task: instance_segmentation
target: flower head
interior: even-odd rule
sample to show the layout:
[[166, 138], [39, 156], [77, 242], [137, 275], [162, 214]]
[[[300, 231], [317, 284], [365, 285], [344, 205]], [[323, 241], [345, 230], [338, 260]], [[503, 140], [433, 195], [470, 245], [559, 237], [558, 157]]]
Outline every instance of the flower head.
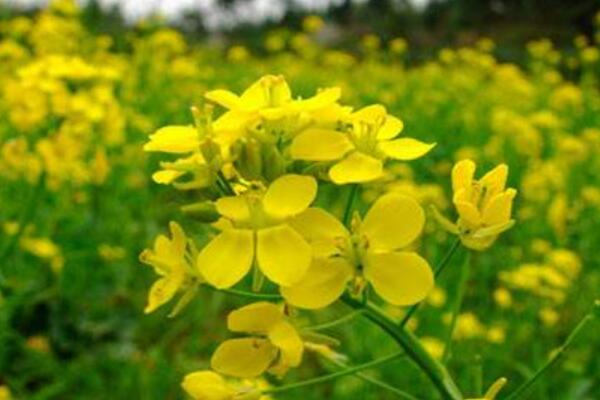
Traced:
[[204, 94], [207, 99], [222, 106], [228, 110], [214, 122], [215, 129], [229, 132], [234, 137], [242, 137], [251, 132], [273, 136], [287, 136], [292, 135], [311, 121], [310, 113], [334, 105], [340, 97], [341, 93], [339, 88], [332, 88], [324, 89], [309, 99], [293, 99], [291, 90], [283, 76], [266, 75], [254, 83], [239, 96], [227, 90], [214, 90]]
[[453, 224], [436, 213], [437, 218], [450, 232], [460, 235], [461, 241], [465, 246], [475, 250], [484, 250], [493, 244], [499, 234], [509, 229], [515, 224], [511, 216], [513, 201], [517, 193], [516, 189], [506, 187], [508, 172], [508, 167], [504, 164], [498, 166], [486, 174], [479, 180], [474, 179], [476, 164], [470, 160], [462, 160], [453, 167], [452, 173], [453, 201], [459, 216], [457, 223]]
[[267, 371], [282, 377], [291, 367], [297, 367], [301, 362], [304, 349], [303, 343], [298, 333], [292, 324], [288, 322], [281, 306], [266, 302], [258, 302], [243, 307], [230, 313], [227, 320], [229, 331], [247, 333], [254, 336], [227, 340], [220, 345], [212, 356], [211, 365], [214, 370], [223, 374], [241, 378], [251, 378], [256, 377]]
[[182, 228], [175, 222], [170, 222], [171, 240], [163, 235], [158, 236], [155, 241], [153, 249], [145, 249], [140, 255], [140, 261], [153, 267], [155, 272], [161, 277], [152, 285], [148, 295], [148, 303], [144, 311], [149, 314], [172, 299], [178, 291], [188, 286], [191, 282], [193, 277], [191, 273], [192, 269], [187, 257], [187, 238]]
[[382, 177], [384, 170], [384, 161], [389, 158], [397, 160], [411, 160], [422, 157], [433, 148], [436, 144], [427, 144], [411, 138], [394, 139], [403, 130], [403, 124], [401, 120], [388, 114], [382, 105], [373, 105], [361, 109], [351, 114], [346, 121], [342, 121], [342, 130], [322, 129], [307, 129], [296, 136], [291, 146], [291, 154], [294, 159], [319, 162], [333, 162], [328, 174], [330, 179], [336, 184], [357, 183], [369, 182]]
[[423, 209], [411, 198], [396, 194], [388, 194], [378, 199], [369, 210], [363, 220], [355, 216], [350, 232], [334, 217], [321, 209], [310, 208], [293, 220], [292, 225], [312, 244], [315, 254], [312, 264], [305, 277], [296, 285], [281, 287], [281, 293], [290, 304], [300, 307], [312, 309], [326, 306], [336, 300], [345, 290], [348, 282], [353, 281], [354, 287], [361, 290], [367, 282], [372, 285], [376, 293], [389, 303], [396, 305], [409, 305], [423, 300], [433, 286], [433, 274], [427, 261], [411, 250], [406, 249], [421, 233], [425, 220]]
[[217, 210], [223, 218], [219, 226], [223, 229], [200, 253], [197, 260], [199, 270], [209, 283], [218, 288], [228, 288], [240, 281], [248, 272], [255, 262], [262, 273], [272, 281], [280, 285], [291, 285], [297, 283], [304, 275], [309, 267], [312, 254], [310, 246], [301, 235], [287, 223], [290, 219], [306, 210], [315, 198], [317, 190], [317, 182], [311, 177], [289, 174], [276, 179], [266, 190], [251, 190], [237, 196], [224, 197], [216, 201]]

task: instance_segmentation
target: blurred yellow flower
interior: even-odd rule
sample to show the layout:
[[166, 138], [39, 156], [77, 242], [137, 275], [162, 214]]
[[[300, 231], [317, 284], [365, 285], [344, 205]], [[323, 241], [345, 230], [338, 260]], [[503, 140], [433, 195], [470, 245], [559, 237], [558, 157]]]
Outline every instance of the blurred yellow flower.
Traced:
[[282, 306], [266, 302], [257, 302], [235, 310], [229, 314], [227, 322], [229, 330], [235, 332], [250, 333], [251, 337], [231, 339], [224, 342], [217, 348], [211, 359], [211, 367], [216, 371], [223, 374], [241, 378], [254, 378], [267, 371], [279, 376], [285, 375], [290, 368], [296, 367], [301, 363], [304, 347], [302, 340], [293, 325], [287, 321]]
[[184, 230], [175, 222], [170, 222], [171, 240], [164, 235], [160, 235], [156, 238], [153, 249], [145, 249], [140, 255], [140, 261], [153, 267], [154, 271], [161, 277], [152, 285], [148, 295], [148, 302], [144, 312], [149, 314], [172, 299], [178, 291], [188, 284], [191, 277], [189, 261], [186, 254], [187, 244], [187, 240]]
[[261, 395], [260, 390], [256, 389], [253, 385], [236, 384], [228, 382], [220, 375], [212, 371], [205, 370], [191, 373], [185, 376], [181, 385], [188, 395], [195, 400], [257, 400], [261, 399]]

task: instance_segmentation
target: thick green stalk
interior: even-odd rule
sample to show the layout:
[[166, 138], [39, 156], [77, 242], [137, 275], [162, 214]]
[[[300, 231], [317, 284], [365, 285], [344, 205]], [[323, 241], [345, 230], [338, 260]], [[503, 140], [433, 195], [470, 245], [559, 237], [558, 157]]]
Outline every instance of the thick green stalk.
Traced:
[[348, 368], [344, 370], [333, 373], [315, 378], [282, 386], [269, 389], [262, 391], [263, 394], [269, 394], [280, 393], [295, 389], [322, 383], [345, 376], [354, 374], [358, 372], [378, 366], [404, 356], [404, 352], [398, 352], [363, 364]]
[[432, 357], [424, 348], [416, 336], [399, 325], [388, 316], [371, 303], [364, 304], [345, 294], [343, 301], [352, 308], [365, 310], [364, 316], [377, 325], [395, 340], [399, 344], [409, 357], [413, 360], [428, 377], [442, 396], [446, 399], [457, 400], [462, 400], [463, 396], [452, 378], [444, 366]]

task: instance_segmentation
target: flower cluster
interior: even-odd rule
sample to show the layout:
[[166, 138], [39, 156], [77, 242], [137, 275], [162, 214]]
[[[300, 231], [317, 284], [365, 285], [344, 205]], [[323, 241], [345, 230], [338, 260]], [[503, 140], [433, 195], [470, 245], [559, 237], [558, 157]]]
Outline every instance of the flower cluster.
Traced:
[[[211, 225], [216, 234], [202, 244], [189, 239], [177, 223], [171, 222], [172, 240], [159, 235], [153, 248], [142, 252], [141, 260], [153, 267], [160, 277], [150, 290], [146, 312], [151, 312], [183, 292], [172, 314], [179, 312], [191, 299], [200, 285], [226, 291], [251, 286], [250, 296], [276, 284], [283, 303], [257, 302], [230, 312], [227, 324], [230, 331], [248, 335], [223, 342], [212, 355], [211, 364], [213, 371], [200, 371], [187, 376], [182, 386], [197, 399], [256, 397], [260, 395], [255, 386], [228, 386], [220, 375], [243, 379], [256, 379], [266, 372], [281, 377], [301, 363], [305, 349], [323, 353], [328, 343], [312, 342], [295, 319], [294, 309], [322, 310], [341, 298], [366, 302], [372, 294], [392, 306], [411, 306], [425, 299], [434, 286], [434, 275], [428, 261], [418, 253], [415, 245], [425, 226], [426, 215], [420, 203], [408, 195], [392, 192], [376, 196], [363, 216], [355, 207], [362, 187], [390, 176], [395, 161], [410, 161], [426, 155], [434, 146], [411, 138], [396, 138], [403, 128], [403, 122], [378, 104], [356, 110], [340, 103], [340, 88], [327, 88], [306, 99], [294, 97], [284, 77], [268, 75], [259, 79], [240, 95], [222, 89], [205, 93], [207, 104], [192, 108], [194, 126], [174, 125], [161, 128], [152, 134], [144, 147], [145, 151], [171, 154], [178, 158], [162, 162], [152, 180], [194, 193], [196, 202], [182, 206], [182, 210]], [[466, 159], [456, 165], [453, 173], [454, 203], [461, 214], [457, 225], [448, 223], [468, 247], [485, 248], [514, 222], [510, 219], [512, 201], [516, 192], [504, 189], [507, 175], [506, 166], [500, 166], [479, 181], [473, 180], [475, 165]], [[345, 205], [343, 214], [323, 206], [324, 187], [336, 193]], [[224, 111], [215, 117], [215, 106], [221, 106]]]

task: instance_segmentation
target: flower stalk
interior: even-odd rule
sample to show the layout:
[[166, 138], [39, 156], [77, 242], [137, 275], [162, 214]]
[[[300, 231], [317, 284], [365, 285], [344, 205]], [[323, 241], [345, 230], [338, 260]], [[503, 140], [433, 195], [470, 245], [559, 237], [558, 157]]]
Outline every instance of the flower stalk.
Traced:
[[445, 367], [432, 357], [426, 350], [415, 335], [400, 326], [388, 316], [370, 302], [364, 304], [354, 299], [346, 294], [342, 299], [347, 305], [355, 309], [365, 308], [364, 316], [383, 330], [394, 339], [427, 376], [434, 385], [443, 398], [453, 400], [462, 400], [463, 396], [453, 379]]

